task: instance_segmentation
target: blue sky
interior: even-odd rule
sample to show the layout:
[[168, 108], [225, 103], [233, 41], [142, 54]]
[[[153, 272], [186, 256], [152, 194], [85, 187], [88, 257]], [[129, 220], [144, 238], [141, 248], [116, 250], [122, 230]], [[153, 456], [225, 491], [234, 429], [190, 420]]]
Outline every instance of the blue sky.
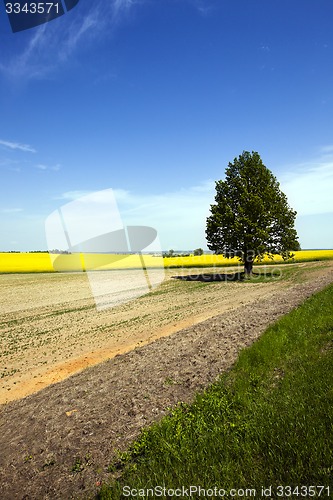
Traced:
[[333, 4], [330, 0], [201, 0], [80, 0], [78, 6], [63, 16], [37, 28], [12, 34], [4, 10], [0, 11], [0, 251], [47, 249], [44, 224], [50, 212], [78, 197], [96, 191], [113, 188], [124, 224], [150, 225], [157, 229], [163, 249], [184, 249], [205, 248], [205, 220], [214, 201], [214, 181], [223, 178], [228, 163], [245, 150], [258, 151], [264, 163], [278, 178], [291, 206], [298, 212], [297, 226], [302, 248], [333, 248], [333, 34], [332, 30]]

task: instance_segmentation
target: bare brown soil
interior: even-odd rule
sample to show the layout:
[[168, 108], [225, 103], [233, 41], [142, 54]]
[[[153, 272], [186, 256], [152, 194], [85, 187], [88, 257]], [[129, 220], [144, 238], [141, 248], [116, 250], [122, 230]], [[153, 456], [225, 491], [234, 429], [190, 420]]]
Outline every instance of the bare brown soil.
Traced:
[[[154, 292], [123, 305], [101, 311], [96, 310], [86, 275], [82, 273], [59, 274], [0, 275], [1, 294], [0, 315], [1, 348], [0, 365], [0, 404], [24, 397], [87, 367], [126, 352], [157, 339], [236, 307], [241, 303], [251, 302], [257, 297], [266, 295], [283, 286], [283, 282], [248, 284], [245, 291], [242, 283], [236, 282], [221, 286], [217, 283], [180, 282], [170, 278], [178, 274], [178, 270], [168, 270], [165, 282]], [[198, 269], [197, 274], [209, 273], [212, 269]], [[184, 272], [193, 274], [193, 269]]]
[[100, 312], [95, 310], [82, 274], [25, 276], [0, 276], [2, 284], [2, 357], [1, 402], [10, 401], [0, 407], [0, 499], [52, 499], [91, 498], [99, 485], [109, 477], [108, 466], [117, 449], [124, 449], [138, 434], [141, 428], [162, 417], [169, 407], [180, 401], [190, 401], [196, 391], [203, 389], [234, 362], [240, 350], [249, 345], [262, 333], [266, 326], [299, 304], [310, 295], [333, 281], [333, 262], [299, 265], [293, 279], [262, 283], [219, 282], [208, 283], [171, 280], [170, 276], [177, 274], [177, 270], [168, 271], [167, 281], [156, 292], [113, 309]]

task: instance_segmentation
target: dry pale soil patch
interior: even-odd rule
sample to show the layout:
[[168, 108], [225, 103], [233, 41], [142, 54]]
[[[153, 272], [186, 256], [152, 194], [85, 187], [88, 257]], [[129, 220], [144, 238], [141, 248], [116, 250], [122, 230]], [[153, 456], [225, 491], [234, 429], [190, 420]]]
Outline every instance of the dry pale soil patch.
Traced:
[[264, 283], [178, 281], [171, 279], [179, 270], [169, 270], [166, 279], [159, 289], [133, 302], [100, 312], [96, 311], [82, 274], [48, 275], [0, 276], [2, 298], [1, 305], [2, 351], [0, 425], [0, 499], [54, 499], [91, 498], [101, 482], [109, 479], [108, 466], [117, 449], [123, 450], [138, 434], [141, 428], [162, 417], [170, 407], [180, 401], [190, 401], [196, 391], [203, 389], [234, 362], [240, 350], [254, 342], [268, 325], [298, 305], [311, 295], [333, 281], [333, 262], [298, 265], [294, 278]]

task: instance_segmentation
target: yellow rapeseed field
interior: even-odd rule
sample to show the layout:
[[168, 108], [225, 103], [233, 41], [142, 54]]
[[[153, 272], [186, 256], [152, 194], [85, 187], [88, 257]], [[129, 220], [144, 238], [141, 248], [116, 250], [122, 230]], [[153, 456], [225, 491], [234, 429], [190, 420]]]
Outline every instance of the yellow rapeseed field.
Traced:
[[[220, 255], [203, 255], [201, 256], [177, 257], [168, 257], [164, 259], [164, 263], [165, 267], [185, 267], [208, 266], [239, 265], [240, 263], [239, 258], [227, 259]], [[294, 262], [297, 262], [311, 260], [316, 260], [333, 259], [333, 250], [306, 250], [293, 252], [295, 255]], [[282, 256], [275, 256], [273, 260], [266, 257], [260, 262], [265, 263], [277, 263], [284, 262]]]
[[53, 270], [52, 264], [49, 253], [0, 253], [0, 273], [13, 273], [36, 272], [52, 272]]
[[[96, 270], [129, 269], [146, 267], [150, 268], [169, 267], [209, 267], [229, 265], [238, 265], [240, 261], [236, 258], [232, 259], [227, 259], [220, 255], [210, 255], [179, 257], [168, 257], [164, 258], [157, 256], [150, 255], [92, 254], [51, 254], [45, 252], [41, 253], [0, 253], [0, 273], [29, 273], [42, 272]], [[318, 260], [333, 259], [333, 250], [304, 250], [295, 252], [294, 262], [298, 262], [312, 260]], [[266, 263], [278, 263], [283, 262], [282, 257], [276, 256], [273, 261], [267, 257], [261, 262]]]
[[99, 270], [118, 269], [129, 269], [147, 267], [163, 267], [163, 258], [150, 255], [141, 255], [101, 254], [81, 254], [77, 253], [69, 254], [50, 254], [46, 252], [34, 253], [0, 253], [0, 273], [14, 273], [68, 271]]

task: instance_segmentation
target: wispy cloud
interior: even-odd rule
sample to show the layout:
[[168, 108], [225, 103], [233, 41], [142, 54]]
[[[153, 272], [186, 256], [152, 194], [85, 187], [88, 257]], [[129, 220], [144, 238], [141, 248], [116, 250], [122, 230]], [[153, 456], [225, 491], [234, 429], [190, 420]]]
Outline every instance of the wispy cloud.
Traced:
[[[83, 2], [70, 12], [50, 22], [25, 32], [18, 44], [18, 49], [14, 55], [12, 47], [2, 48], [2, 60], [0, 64], [0, 73], [16, 83], [21, 84], [30, 80], [40, 80], [50, 78], [58, 68], [63, 66], [79, 50], [89, 46], [93, 43], [100, 42], [113, 36], [118, 25], [132, 13], [136, 7], [146, 4], [152, 0], [95, 0], [91, 2]], [[189, 3], [203, 16], [210, 15], [217, 5], [216, 0], [180, 0]]]
[[62, 43], [61, 51], [58, 52], [58, 59], [61, 61], [66, 61], [71, 55], [79, 45], [81, 40], [86, 36], [93, 36], [93, 30], [96, 29], [96, 35], [99, 30], [99, 11], [96, 6], [96, 9], [87, 16], [76, 23], [75, 22], [76, 26], [72, 26], [71, 31], [67, 33], [67, 37], [63, 44]]
[[202, 16], [207, 16], [211, 14], [215, 10], [216, 6], [219, 3], [214, 0], [187, 0], [187, 2], [193, 6]]
[[333, 145], [325, 145], [320, 148], [320, 152], [325, 155], [330, 154], [332, 154], [333, 156]]
[[30, 145], [18, 143], [19, 142], [4, 141], [6, 140], [0, 140], [0, 145], [6, 148], [6, 149], [19, 150], [25, 152], [37, 153], [36, 152], [36, 150], [32, 147]]
[[24, 210], [21, 208], [4, 208], [6, 209], [1, 209], [1, 213], [8, 214], [12, 214], [21, 212]]
[[63, 193], [56, 197], [55, 198], [55, 199], [62, 200], [72, 201], [82, 197], [85, 196], [91, 192], [92, 191], [84, 190], [74, 190], [72, 191], [67, 191]]
[[92, 41], [109, 37], [123, 17], [127, 15], [134, 6], [145, 2], [146, 0], [98, 0], [85, 4], [81, 4], [75, 9], [59, 18], [27, 32], [22, 39], [22, 47], [14, 56], [11, 49], [7, 54], [3, 51], [0, 67], [2, 74], [16, 81], [23, 78], [27, 80], [32, 79], [42, 79], [46, 78], [61, 65], [65, 63], [79, 48], [87, 47]]
[[35, 168], [42, 171], [59, 171], [62, 165], [58, 164], [50, 166], [45, 164], [40, 164], [42, 163], [35, 165]]
[[130, 8], [137, 4], [142, 3], [142, 0], [141, 1], [137, 0], [114, 0], [112, 8], [113, 8], [113, 15], [114, 19], [118, 19], [124, 12], [128, 12]]

